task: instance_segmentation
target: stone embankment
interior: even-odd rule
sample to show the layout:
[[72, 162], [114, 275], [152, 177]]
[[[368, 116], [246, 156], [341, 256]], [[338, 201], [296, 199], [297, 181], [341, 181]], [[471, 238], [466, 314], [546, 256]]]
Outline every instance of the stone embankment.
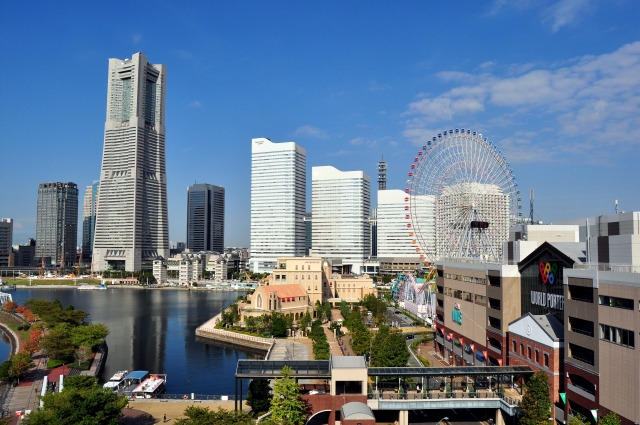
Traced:
[[221, 320], [221, 313], [220, 313], [196, 329], [196, 336], [206, 339], [238, 346], [251, 348], [263, 351], [267, 353], [269, 352], [274, 344], [274, 339], [263, 338], [219, 329], [215, 329], [215, 325]]

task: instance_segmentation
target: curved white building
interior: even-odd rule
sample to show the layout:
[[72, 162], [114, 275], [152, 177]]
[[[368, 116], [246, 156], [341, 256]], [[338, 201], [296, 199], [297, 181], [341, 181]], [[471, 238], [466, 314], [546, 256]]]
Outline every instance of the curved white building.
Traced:
[[344, 172], [330, 166], [312, 167], [312, 256], [342, 260], [343, 270], [358, 274], [362, 272], [364, 261], [368, 256], [370, 251], [370, 227], [369, 223], [370, 209], [370, 177], [362, 171], [350, 171]]
[[[407, 194], [402, 190], [378, 190], [377, 222], [377, 241], [378, 245], [377, 256], [381, 258], [396, 258], [400, 257], [420, 259], [421, 252], [415, 236], [410, 236], [410, 231], [407, 227], [409, 211], [409, 203], [405, 201]], [[426, 243], [435, 248], [434, 196], [421, 195], [415, 197], [417, 220], [420, 224], [421, 232]]]
[[257, 273], [270, 272], [275, 268], [278, 257], [300, 257], [305, 255], [305, 228], [306, 180], [306, 150], [294, 142], [274, 143], [265, 138], [254, 138], [252, 143], [251, 188], [251, 233], [250, 266], [252, 271]]

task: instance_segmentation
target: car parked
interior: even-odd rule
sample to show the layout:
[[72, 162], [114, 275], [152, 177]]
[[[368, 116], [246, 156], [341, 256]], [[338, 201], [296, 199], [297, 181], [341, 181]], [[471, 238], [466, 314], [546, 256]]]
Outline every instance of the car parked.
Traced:
[[405, 337], [406, 340], [410, 340], [415, 338], [414, 334], [407, 334]]

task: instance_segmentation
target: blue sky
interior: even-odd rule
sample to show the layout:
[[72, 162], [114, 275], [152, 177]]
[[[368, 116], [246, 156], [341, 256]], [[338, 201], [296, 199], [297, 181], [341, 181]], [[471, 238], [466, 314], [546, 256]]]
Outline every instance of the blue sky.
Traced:
[[388, 188], [404, 188], [410, 163], [424, 140], [448, 128], [468, 128], [481, 132], [499, 146], [515, 171], [526, 209], [528, 188], [536, 191], [536, 213], [544, 222], [612, 213], [616, 197], [623, 211], [639, 210], [640, 74], [640, 2], [632, 0], [506, 0], [484, 1], [450, 2], [276, 1], [180, 2], [7, 2], [0, 17], [0, 129], [0, 217], [15, 218], [14, 244], [35, 236], [37, 184], [47, 181], [73, 181], [83, 188], [99, 176], [106, 106], [108, 58], [127, 58], [141, 50], [152, 63], [167, 64], [167, 159], [170, 241], [184, 241], [186, 224], [186, 187], [195, 182], [221, 185], [227, 189], [226, 245], [248, 247], [250, 215], [250, 139], [267, 136], [273, 141], [295, 141], [307, 149], [309, 211], [311, 166], [332, 165], [343, 170], [363, 170], [371, 175], [374, 189], [377, 162], [383, 154], [389, 167]]

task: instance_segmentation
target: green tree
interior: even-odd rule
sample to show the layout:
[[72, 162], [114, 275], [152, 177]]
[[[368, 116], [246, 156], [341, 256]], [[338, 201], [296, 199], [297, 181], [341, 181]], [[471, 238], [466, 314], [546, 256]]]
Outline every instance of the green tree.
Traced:
[[331, 307], [330, 303], [327, 301], [325, 301], [323, 305], [323, 315], [326, 320], [330, 321], [332, 320]]
[[280, 372], [283, 377], [275, 379], [270, 410], [274, 421], [288, 423], [295, 425], [303, 424], [308, 415], [308, 407], [305, 402], [301, 399], [298, 385], [292, 376], [293, 370], [286, 365]]
[[9, 369], [11, 365], [11, 359], [9, 359], [0, 364], [0, 380], [1, 380], [5, 381], [9, 379]]
[[48, 332], [48, 333], [40, 339], [40, 347], [45, 350], [46, 354], [52, 359], [61, 360], [72, 360], [75, 347], [70, 337], [70, 333], [69, 326], [65, 324], [59, 324]]
[[252, 419], [248, 412], [238, 411], [228, 411], [218, 407], [218, 410], [211, 410], [207, 407], [188, 406], [184, 411], [185, 418], [182, 418], [175, 421], [175, 425], [248, 425], [252, 423]]
[[110, 332], [107, 326], [98, 322], [97, 324], [91, 324], [75, 327], [70, 330], [70, 339], [76, 347], [88, 346], [92, 349], [102, 342]]
[[549, 388], [550, 386], [547, 374], [541, 371], [533, 375], [525, 385], [524, 388], [525, 393], [523, 396], [520, 406], [521, 417], [519, 423], [521, 425], [539, 425], [544, 423], [548, 423], [548, 419], [551, 414], [552, 404], [550, 400]]
[[344, 299], [340, 302], [339, 306], [339, 310], [345, 322], [349, 319], [351, 309], [349, 305]]
[[287, 332], [287, 325], [286, 320], [281, 316], [283, 315], [278, 314], [272, 320], [272, 327], [271, 332], [274, 337], [285, 337]]
[[311, 314], [308, 312], [307, 311], [300, 321], [301, 328], [304, 330], [305, 330], [311, 325], [312, 321]]
[[614, 412], [609, 412], [606, 416], [602, 417], [599, 422], [600, 425], [621, 425], [621, 423], [620, 419], [616, 413]]
[[64, 378], [64, 389], [69, 389], [73, 388], [78, 390], [98, 388], [98, 380], [95, 376], [77, 375], [75, 376], [68, 376]]
[[314, 306], [314, 311], [316, 315], [316, 319], [322, 321], [320, 322], [324, 322], [324, 308], [322, 304], [321, 304], [319, 300], [316, 300], [316, 302]]
[[245, 324], [248, 330], [249, 329], [250, 331], [254, 331], [256, 327], [257, 323], [256, 317], [248, 316], [245, 318]]
[[381, 326], [373, 339], [371, 357], [371, 362], [374, 367], [405, 367], [410, 355], [403, 335], [399, 332], [392, 332], [388, 326]]
[[567, 425], [590, 425], [590, 423], [587, 418], [586, 418], [582, 415], [579, 413], [575, 413], [567, 420]]
[[118, 394], [111, 390], [92, 386], [80, 388], [66, 386], [66, 379], [63, 391], [55, 393], [48, 393], [42, 398], [43, 406], [29, 415], [23, 423], [27, 425], [67, 425], [71, 424], [84, 425], [118, 425], [120, 421], [120, 416], [127, 403], [126, 396]]
[[36, 366], [31, 359], [31, 356], [27, 353], [22, 352], [15, 355], [11, 357], [11, 363], [8, 369], [8, 374], [10, 378], [19, 378], [27, 371], [32, 367]]
[[269, 411], [272, 396], [271, 392], [271, 388], [267, 379], [253, 379], [249, 385], [247, 397], [246, 399], [247, 403], [252, 409], [256, 413]]

